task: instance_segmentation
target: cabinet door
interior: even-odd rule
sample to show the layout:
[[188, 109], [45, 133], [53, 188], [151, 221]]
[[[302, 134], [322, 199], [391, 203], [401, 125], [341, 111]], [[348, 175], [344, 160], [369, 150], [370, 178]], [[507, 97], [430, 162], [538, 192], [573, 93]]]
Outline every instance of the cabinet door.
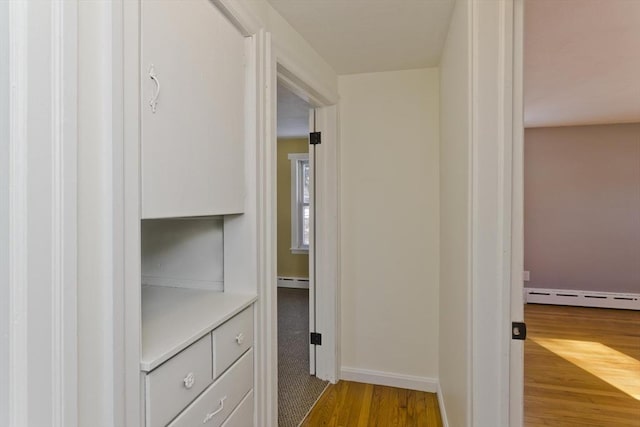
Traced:
[[[244, 38], [209, 0], [143, 0], [141, 29], [142, 129], [142, 218], [153, 218], [242, 213], [244, 205], [244, 104], [246, 75]], [[158, 101], [153, 107], [152, 100]]]

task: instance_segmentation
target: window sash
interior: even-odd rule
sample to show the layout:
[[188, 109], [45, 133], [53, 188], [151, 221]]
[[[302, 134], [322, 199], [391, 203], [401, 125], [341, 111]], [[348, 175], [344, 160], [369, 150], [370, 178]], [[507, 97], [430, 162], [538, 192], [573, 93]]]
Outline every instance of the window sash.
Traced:
[[[308, 252], [310, 237], [310, 199], [311, 195], [309, 171], [309, 160], [308, 153], [294, 153], [288, 155], [291, 162], [291, 237], [292, 240], [291, 247], [292, 252]], [[305, 177], [306, 179], [306, 193], [305, 190]]]

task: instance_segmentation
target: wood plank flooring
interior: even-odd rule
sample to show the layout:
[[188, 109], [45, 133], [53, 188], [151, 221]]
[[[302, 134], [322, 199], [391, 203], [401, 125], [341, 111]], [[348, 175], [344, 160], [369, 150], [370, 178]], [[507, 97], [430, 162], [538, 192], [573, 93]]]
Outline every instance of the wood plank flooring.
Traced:
[[[530, 304], [525, 307], [525, 318], [528, 328], [528, 337], [525, 343], [525, 400], [524, 405], [525, 427], [640, 427], [640, 311], [616, 310]], [[341, 427], [442, 426], [436, 394], [343, 381], [327, 389], [302, 425], [307, 427], [324, 426]]]
[[553, 426], [564, 427], [640, 427], [640, 351], [640, 312], [634, 311], [530, 304], [525, 306], [525, 318], [528, 330], [528, 336], [525, 345], [525, 390], [524, 405], [525, 427]]
[[345, 381], [341, 381], [337, 384], [329, 386], [310, 413], [301, 425], [307, 427], [325, 426], [338, 427], [367, 427], [371, 426], [388, 427], [441, 427], [442, 423], [436, 394], [390, 387]]

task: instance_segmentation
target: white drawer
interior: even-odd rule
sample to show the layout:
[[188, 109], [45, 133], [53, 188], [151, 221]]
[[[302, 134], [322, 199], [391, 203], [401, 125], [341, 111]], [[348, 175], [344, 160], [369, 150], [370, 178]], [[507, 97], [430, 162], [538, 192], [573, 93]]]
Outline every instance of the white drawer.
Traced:
[[192, 427], [197, 426], [218, 427], [229, 415], [251, 389], [253, 385], [253, 352], [251, 349], [201, 395], [167, 427]]
[[254, 417], [253, 414], [254, 405], [253, 390], [247, 394], [243, 400], [224, 423], [221, 427], [249, 427], [253, 426]]
[[164, 427], [186, 406], [202, 392], [212, 381], [212, 369], [211, 336], [207, 335], [178, 354], [148, 374], [145, 379], [146, 399], [146, 421], [147, 427]]
[[221, 374], [241, 355], [253, 345], [253, 308], [249, 307], [213, 331], [212, 335], [213, 339], [213, 375], [215, 379]]

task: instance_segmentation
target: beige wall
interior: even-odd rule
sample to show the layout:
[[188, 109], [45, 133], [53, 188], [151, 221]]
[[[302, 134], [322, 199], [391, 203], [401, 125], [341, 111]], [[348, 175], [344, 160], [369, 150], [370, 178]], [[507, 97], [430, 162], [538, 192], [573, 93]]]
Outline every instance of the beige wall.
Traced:
[[469, 77], [470, 73], [469, 53], [470, 49], [468, 21], [470, 2], [457, 1], [455, 6], [441, 62], [441, 83], [440, 126], [441, 136], [440, 159], [440, 286], [439, 302], [440, 306], [439, 331], [439, 376], [443, 399], [450, 426], [470, 426], [470, 353], [469, 330], [471, 297], [470, 284], [470, 253], [471, 249], [470, 228], [470, 160], [471, 156], [469, 103], [470, 99]]
[[288, 158], [288, 154], [293, 153], [304, 153], [308, 152], [308, 142], [306, 137], [301, 139], [279, 139], [277, 149], [277, 211], [278, 213], [277, 224], [278, 233], [277, 238], [277, 272], [278, 276], [305, 278], [309, 278], [309, 259], [308, 254], [293, 254], [290, 249], [291, 247], [291, 166]]
[[339, 76], [341, 151], [341, 354], [343, 368], [361, 369], [424, 377], [436, 378], [438, 371], [438, 235], [439, 221], [438, 198], [438, 157], [439, 135], [438, 128], [439, 78], [437, 68]]
[[531, 271], [531, 279], [526, 286], [547, 288], [640, 293], [640, 123], [630, 124], [526, 129], [525, 137], [525, 270]]

